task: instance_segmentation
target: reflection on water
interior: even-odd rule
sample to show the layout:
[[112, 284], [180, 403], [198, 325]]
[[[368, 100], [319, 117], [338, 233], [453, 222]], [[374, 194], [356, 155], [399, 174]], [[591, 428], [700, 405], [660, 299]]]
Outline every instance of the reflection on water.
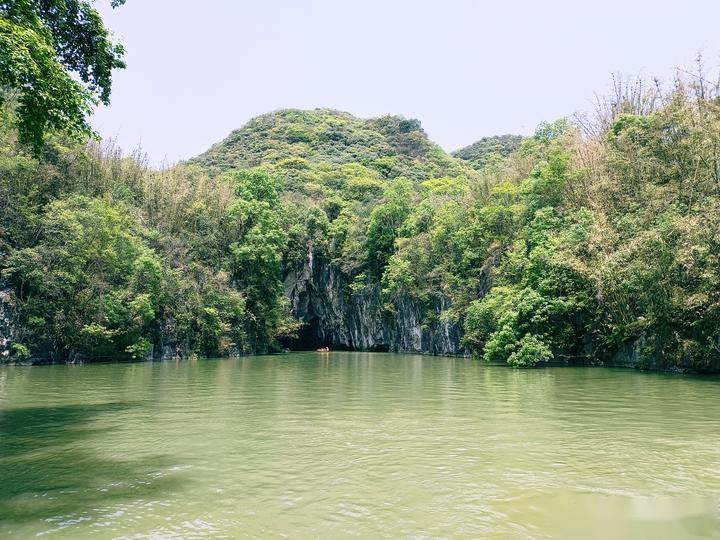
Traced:
[[719, 536], [718, 503], [720, 492], [720, 380], [594, 368], [565, 368], [524, 371], [485, 366], [472, 360], [367, 353], [295, 354], [209, 361], [0, 369], [0, 538], [24, 538], [40, 534], [61, 538], [106, 537], [299, 537], [698, 538]]

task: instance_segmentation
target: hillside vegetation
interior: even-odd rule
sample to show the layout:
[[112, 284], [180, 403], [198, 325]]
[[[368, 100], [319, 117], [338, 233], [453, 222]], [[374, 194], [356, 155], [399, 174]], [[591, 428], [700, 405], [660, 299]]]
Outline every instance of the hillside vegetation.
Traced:
[[257, 117], [197, 158], [167, 170], [150, 170], [139, 155], [124, 157], [111, 146], [79, 146], [56, 137], [46, 144], [41, 157], [34, 157], [16, 140], [12, 103], [5, 106], [0, 146], [0, 265], [16, 330], [9, 344], [14, 358], [73, 359], [225, 354], [273, 351], [292, 344], [300, 328], [283, 293], [282, 279], [287, 269], [313, 258], [324, 258], [347, 278], [348, 297], [380, 284], [389, 318], [399, 298], [427, 307], [428, 320], [439, 317], [461, 328], [466, 349], [485, 360], [523, 367], [555, 362], [632, 363], [649, 367], [712, 370], [720, 368], [720, 105], [715, 88], [693, 79], [677, 81], [668, 92], [622, 88], [589, 119], [542, 124], [532, 136], [486, 138], [450, 156], [429, 140], [418, 121], [394, 116], [366, 120], [333, 110], [284, 110]]
[[519, 148], [523, 140], [523, 136], [513, 135], [504, 135], [500, 136], [485, 137], [468, 146], [455, 151], [451, 155], [469, 162], [474, 168], [481, 169], [485, 167], [493, 160], [499, 160], [510, 155]]

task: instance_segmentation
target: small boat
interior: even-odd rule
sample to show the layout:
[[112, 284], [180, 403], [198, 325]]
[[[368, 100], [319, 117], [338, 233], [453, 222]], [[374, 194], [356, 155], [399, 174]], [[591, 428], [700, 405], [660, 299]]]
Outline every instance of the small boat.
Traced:
[[325, 352], [330, 352], [330, 351], [329, 347], [324, 347], [316, 349], [316, 352], [322, 352], [327, 353]]

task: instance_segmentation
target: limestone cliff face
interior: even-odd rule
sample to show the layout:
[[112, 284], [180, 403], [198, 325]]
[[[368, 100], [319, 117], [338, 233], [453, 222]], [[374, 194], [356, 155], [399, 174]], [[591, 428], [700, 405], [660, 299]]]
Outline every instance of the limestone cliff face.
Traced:
[[284, 282], [286, 295], [289, 300], [293, 313], [303, 325], [297, 342], [291, 345], [298, 348], [313, 348], [321, 346], [350, 350], [409, 352], [444, 355], [467, 355], [468, 351], [461, 345], [461, 331], [455, 324], [440, 320], [440, 314], [450, 306], [444, 299], [434, 307], [435, 316], [426, 324], [427, 309], [411, 299], [402, 298], [388, 309], [382, 302], [380, 284], [373, 284], [354, 294], [350, 290], [348, 280], [340, 270], [321, 257], [314, 256], [311, 251], [306, 261], [300, 265], [286, 270]]
[[402, 298], [395, 303], [394, 345], [392, 349], [399, 352], [418, 352], [428, 354], [469, 356], [471, 352], [461, 345], [462, 333], [459, 326], [451, 322], [442, 320], [442, 315], [450, 306], [449, 302], [445, 297], [436, 302], [431, 311], [431, 322], [425, 325], [424, 320], [428, 315], [428, 310], [409, 299]]
[[8, 359], [10, 355], [12, 342], [17, 338], [17, 328], [15, 324], [14, 312], [11, 294], [10, 290], [0, 288], [0, 361]]
[[149, 353], [147, 359], [157, 359], [162, 360], [182, 358], [187, 358], [190, 354], [190, 345], [187, 340], [179, 335], [176, 322], [171, 318], [163, 318], [159, 326], [156, 339], [154, 341], [152, 349]]
[[720, 373], [720, 363], [717, 358], [707, 358], [705, 366], [698, 366], [697, 362], [690, 358], [682, 358], [675, 362], [670, 362], [660, 353], [647, 353], [648, 340], [644, 337], [639, 337], [622, 345], [615, 351], [599, 361], [603, 365], [617, 367], [622, 367], [655, 371], [682, 373], [691, 372]]

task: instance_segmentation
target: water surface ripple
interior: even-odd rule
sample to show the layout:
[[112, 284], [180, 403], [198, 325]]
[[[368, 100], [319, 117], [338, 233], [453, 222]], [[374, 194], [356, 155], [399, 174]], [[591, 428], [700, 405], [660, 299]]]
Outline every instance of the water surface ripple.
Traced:
[[706, 538], [719, 537], [720, 455], [720, 380], [597, 368], [565, 368], [522, 371], [484, 365], [473, 360], [402, 355], [341, 352], [328, 354], [306, 353], [204, 361], [102, 365], [0, 368], [0, 538], [254, 538], [258, 537], [327, 538]]

